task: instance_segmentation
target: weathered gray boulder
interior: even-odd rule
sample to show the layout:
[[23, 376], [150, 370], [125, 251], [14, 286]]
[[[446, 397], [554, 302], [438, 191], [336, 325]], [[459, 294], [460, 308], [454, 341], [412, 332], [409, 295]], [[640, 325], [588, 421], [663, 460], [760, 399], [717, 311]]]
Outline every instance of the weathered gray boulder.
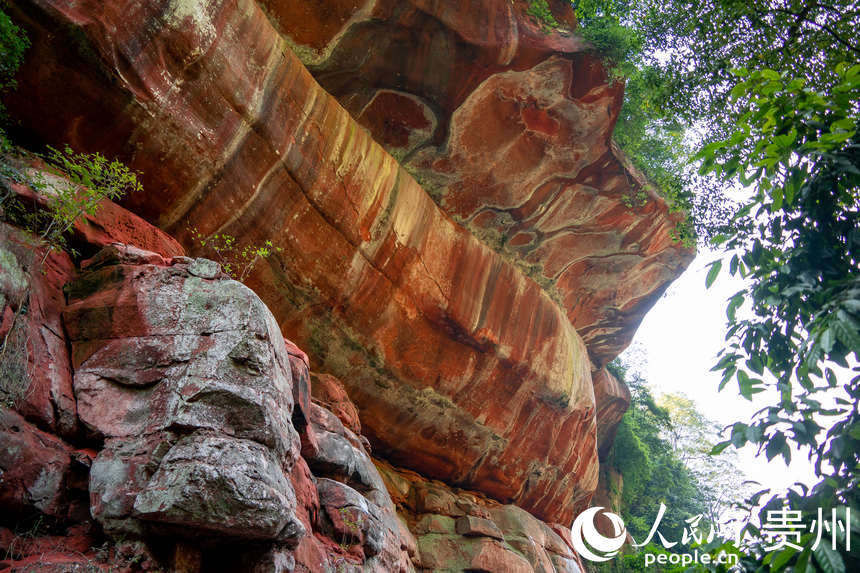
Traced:
[[167, 452], [143, 491], [137, 495], [134, 504], [134, 513], [139, 519], [184, 526], [204, 532], [218, 533], [233, 537], [269, 539], [296, 543], [305, 532], [303, 525], [295, 518], [296, 500], [291, 485], [284, 475], [280, 464], [270, 449], [256, 442], [199, 432], [183, 438]]
[[150, 531], [168, 531], [191, 535], [206, 533], [240, 539], [264, 539], [295, 545], [306, 529], [296, 517], [296, 498], [288, 476], [299, 454], [299, 437], [292, 424], [293, 400], [292, 377], [287, 346], [271, 313], [250, 289], [222, 274], [215, 262], [181, 258], [172, 261], [114, 244], [85, 264], [85, 271], [69, 288], [69, 305], [63, 314], [72, 348], [75, 393], [80, 417], [90, 436], [106, 440], [90, 474], [91, 513], [109, 531], [141, 534]]

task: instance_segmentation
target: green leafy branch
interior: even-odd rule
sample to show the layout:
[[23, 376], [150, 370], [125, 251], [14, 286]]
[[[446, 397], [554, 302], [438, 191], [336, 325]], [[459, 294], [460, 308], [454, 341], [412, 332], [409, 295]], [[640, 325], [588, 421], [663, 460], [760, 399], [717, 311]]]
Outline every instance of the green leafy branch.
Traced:
[[[67, 145], [62, 151], [49, 147], [44, 157], [48, 170], [23, 169], [13, 166], [8, 160], [4, 160], [0, 179], [3, 189], [0, 204], [4, 218], [30, 232], [47, 245], [46, 259], [52, 249], [68, 249], [67, 234], [82, 217], [94, 215], [104, 200], [117, 200], [129, 193], [142, 190], [142, 186], [135, 173], [118, 160], [109, 160], [98, 153], [76, 153]], [[31, 208], [24, 204], [11, 187], [11, 183], [21, 183], [33, 189], [44, 200], [44, 208]]]
[[282, 247], [275, 247], [270, 239], [261, 244], [244, 244], [240, 245], [234, 236], [223, 233], [218, 233], [208, 236], [204, 235], [194, 227], [190, 227], [189, 231], [192, 241], [201, 247], [215, 260], [220, 263], [223, 271], [236, 280], [244, 282], [256, 266], [258, 262], [282, 251]]
[[[730, 95], [740, 112], [735, 132], [726, 139], [707, 144], [698, 155], [703, 170], [752, 188], [750, 199], [736, 212], [731, 231], [713, 241], [733, 253], [728, 264], [729, 274], [745, 278], [749, 285], [728, 299], [726, 346], [713, 369], [722, 373], [721, 389], [735, 379], [740, 394], [747, 399], [770, 388], [776, 400], [756, 413], [751, 421], [732, 424], [729, 439], [714, 447], [715, 454], [730, 446], [756, 445], [769, 461], [779, 455], [790, 462], [793, 446], [807, 450], [820, 480], [812, 489], [772, 496], [764, 507], [771, 509], [787, 504], [810, 512], [818, 506], [827, 510], [841, 504], [858, 509], [858, 470], [860, 463], [860, 339], [860, 145], [856, 140], [860, 121], [860, 65], [839, 64], [833, 69], [837, 79], [825, 92], [809, 86], [807, 79], [769, 69], [733, 71], [738, 80]], [[847, 571], [847, 563], [859, 563], [856, 556], [804, 546], [802, 550], [761, 561], [770, 571], [795, 570]], [[713, 262], [705, 283], [712, 285], [724, 267], [722, 260]]]

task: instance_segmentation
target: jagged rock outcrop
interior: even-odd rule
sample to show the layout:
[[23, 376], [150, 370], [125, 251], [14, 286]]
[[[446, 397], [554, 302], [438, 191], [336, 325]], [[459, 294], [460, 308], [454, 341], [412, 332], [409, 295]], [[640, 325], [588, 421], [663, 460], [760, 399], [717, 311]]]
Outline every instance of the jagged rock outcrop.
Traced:
[[253, 292], [235, 281], [222, 279], [218, 265], [203, 259], [173, 259], [171, 266], [151, 253], [124, 247], [102, 252], [68, 288], [69, 305], [63, 313], [70, 344], [79, 416], [88, 433], [106, 444], [94, 461], [90, 476], [93, 516], [109, 530], [136, 531], [161, 525], [242, 538], [296, 542], [305, 531], [295, 516], [296, 499], [287, 479], [299, 453], [299, 437], [291, 423], [293, 404], [288, 355], [275, 320]]
[[[306, 400], [301, 436], [292, 423], [297, 414], [292, 374], [297, 369], [306, 385], [310, 377], [299, 350], [285, 342], [271, 313], [251, 290], [225, 276], [211, 260], [163, 256], [115, 242], [87, 261], [65, 289], [68, 301], [62, 297], [62, 285], [43, 285], [62, 310], [61, 347], [70, 346], [70, 356], [65, 358], [75, 390], [68, 396], [77, 431], [63, 429], [34, 411], [29, 415], [49, 432], [38, 429], [9, 406], [30, 412], [25, 401], [0, 407], [0, 505], [6, 518], [27, 519], [36, 514], [51, 519], [57, 531], [93, 520], [111, 537], [143, 540], [132, 561], [156, 560], [160, 544], [175, 545], [176, 549], [161, 565], [172, 570], [287, 570], [329, 571], [341, 566], [372, 571], [411, 571], [415, 546], [361, 440], [327, 410]], [[12, 536], [5, 549], [19, 567], [33, 559], [23, 552], [39, 546]], [[74, 544], [72, 534], [56, 535], [55, 553], [47, 562], [60, 571], [70, 556], [56, 548]], [[89, 547], [78, 561], [96, 568], [109, 565]], [[33, 378], [34, 395], [52, 386], [48, 378]], [[33, 360], [58, 360], [44, 352]], [[40, 276], [33, 267], [21, 273]]]

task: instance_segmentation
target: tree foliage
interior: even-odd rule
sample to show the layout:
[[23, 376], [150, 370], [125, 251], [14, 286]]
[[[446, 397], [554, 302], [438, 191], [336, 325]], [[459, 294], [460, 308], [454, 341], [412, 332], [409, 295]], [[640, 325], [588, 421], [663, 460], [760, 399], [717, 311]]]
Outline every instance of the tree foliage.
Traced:
[[[15, 25], [6, 13], [0, 8], [0, 96], [16, 86], [14, 77], [23, 60], [30, 43], [23, 31]], [[0, 152], [8, 151], [9, 144], [1, 125], [7, 121], [5, 109], [0, 102]]]
[[[638, 543], [646, 539], [662, 504], [668, 507], [658, 529], [670, 541], [680, 541], [688, 524], [684, 520], [702, 514], [708, 522], [717, 512], [713, 511], [714, 490], [701, 482], [676, 442], [674, 437], [696, 431], [686, 426], [688, 420], [681, 415], [673, 419], [671, 410], [660, 406], [650, 392], [644, 379], [637, 373], [629, 373], [617, 360], [609, 366], [613, 374], [628, 385], [631, 391], [631, 405], [619, 426], [607, 463], [623, 476], [621, 512], [628, 530]], [[690, 404], [685, 404], [686, 414], [701, 417]], [[673, 551], [685, 551], [690, 547], [678, 545]]]
[[[46, 163], [47, 171], [35, 171], [8, 155], [0, 157], [0, 219], [11, 222], [35, 235], [51, 249], [68, 249], [67, 234], [82, 216], [95, 214], [104, 200], [115, 200], [143, 188], [136, 174], [119, 160], [110, 160], [99, 154], [76, 153], [67, 145], [62, 151], [49, 147], [47, 152], [42, 158]], [[30, 187], [44, 198], [46, 209], [26, 204], [11, 187], [11, 183], [21, 183]]]
[[711, 522], [725, 525], [736, 520], [738, 515], [734, 508], [736, 504], [755, 492], [738, 467], [739, 463], [736, 451], [731, 451], [722, 456], [711, 456], [710, 453], [717, 442], [722, 430], [721, 426], [701, 413], [690, 399], [681, 394], [661, 395], [657, 403], [668, 412], [672, 424], [665, 435], [676, 456], [691, 471], [704, 495], [707, 509], [706, 516]]
[[668, 199], [672, 208], [688, 212], [688, 222], [678, 229], [678, 237], [690, 243], [697, 236], [703, 243], [721, 231], [734, 207], [714, 178], [698, 176], [690, 164], [697, 142], [722, 140], [734, 131], [734, 122], [741, 113], [729, 95], [737, 80], [728, 70], [739, 67], [776, 69], [806, 78], [812, 88], [825, 90], [836, 83], [835, 67], [841, 61], [857, 61], [860, 50], [857, 32], [860, 27], [860, 9], [855, 1], [843, 0], [822, 3], [799, 0], [677, 0], [667, 3], [654, 0], [574, 0], [580, 33], [626, 82], [625, 99], [614, 138]]
[[805, 77], [811, 88], [824, 91], [837, 80], [835, 70], [838, 63], [857, 60], [860, 50], [857, 33], [860, 28], [860, 8], [851, 0], [812, 2], [805, 0], [677, 0], [668, 5], [651, 3], [648, 12], [659, 11], [659, 17], [642, 19], [646, 41], [645, 50], [653, 56], [669, 83], [664, 92], [666, 109], [691, 124], [704, 121], [703, 137], [708, 140], [722, 139], [732, 133], [739, 110], [730, 95], [737, 80], [729, 70], [743, 66], [752, 69], [772, 69], [784, 71], [795, 77]]
[[[642, 52], [631, 51], [635, 71], [627, 80], [630, 119], [620, 118], [618, 139], [630, 124], [640, 133], [657, 134], [671, 121], [679, 123], [704, 149], [686, 164], [701, 162], [704, 180], [682, 179], [688, 189], [691, 183], [705, 209], [690, 209], [699, 233], [727, 251], [728, 272], [745, 277], [749, 286], [731, 298], [727, 305], [728, 342], [716, 368], [724, 374], [721, 387], [734, 380], [744, 399], [763, 392], [772, 401], [751, 420], [733, 424], [730, 439], [715, 448], [715, 452], [752, 443], [769, 459], [781, 456], [788, 460], [797, 445], [809, 452], [821, 480], [811, 491], [800, 488], [766, 502], [768, 510], [789, 503], [804, 511], [844, 504], [856, 509], [858, 456], [860, 451], [858, 353], [860, 347], [860, 283], [858, 279], [858, 226], [860, 161], [857, 146], [860, 6], [844, 0], [823, 3], [798, 0], [679, 0], [666, 4], [643, 0], [627, 4], [606, 0], [601, 9], [620, 13], [620, 24], [635, 31]], [[844, 571], [857, 566], [856, 556], [823, 549], [812, 550], [807, 543], [802, 551], [767, 556], [753, 545], [749, 556], [751, 566], [772, 569]], [[749, 197], [736, 203], [700, 198], [710, 195], [715, 185], [749, 188]], [[713, 283], [724, 267], [722, 260], [712, 265], [706, 282]], [[638, 159], [646, 162], [655, 160], [650, 147]], [[683, 179], [685, 173], [670, 161], [666, 165]], [[759, 504], [769, 492], [761, 492], [749, 501]]]
[[[789, 461], [793, 445], [808, 451], [821, 481], [810, 491], [802, 490], [770, 499], [768, 510], [790, 501], [802, 509], [822, 508], [827, 511], [840, 504], [859, 509], [857, 489], [860, 460], [860, 369], [855, 366], [860, 358], [860, 147], [856, 138], [860, 121], [860, 65], [840, 64], [833, 68], [834, 79], [824, 88], [786, 71], [738, 69], [734, 72], [740, 79], [729, 95], [732, 104], [741, 112], [731, 137], [707, 145], [700, 154], [705, 169], [728, 181], [736, 178], [754, 191], [733, 220], [732, 230], [717, 241], [732, 253], [728, 272], [745, 277], [750, 285], [729, 299], [727, 345], [715, 368], [723, 373], [721, 387], [734, 379], [743, 398], [770, 390], [772, 404], [759, 411], [750, 423], [735, 422], [729, 439], [714, 450], [753, 443], [769, 460], [779, 455]], [[819, 568], [845, 571], [846, 563], [860, 564], [853, 555], [807, 553], [805, 564], [799, 552], [779, 564], [781, 568], [816, 563]], [[713, 264], [707, 283], [713, 283], [723, 265], [720, 260]], [[747, 313], [738, 312], [746, 303]]]

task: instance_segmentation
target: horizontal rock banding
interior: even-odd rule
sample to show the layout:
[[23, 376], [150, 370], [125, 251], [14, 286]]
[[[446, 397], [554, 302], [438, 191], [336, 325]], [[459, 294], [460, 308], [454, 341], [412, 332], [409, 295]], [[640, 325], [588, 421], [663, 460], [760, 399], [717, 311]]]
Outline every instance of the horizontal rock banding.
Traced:
[[[317, 79], [418, 179], [445, 210], [556, 295], [599, 366], [609, 361], [627, 347], [646, 310], [690, 261], [692, 252], [675, 241], [672, 233], [683, 215], [671, 212], [666, 203], [611, 143], [612, 131], [621, 108], [624, 84], [610, 81], [600, 61], [578, 36], [563, 28], [551, 32], [526, 13], [528, 3], [487, 0], [466, 3], [417, 0], [378, 0], [371, 2], [319, 2], [312, 20], [295, 18], [296, 3], [267, 2], [268, 11]], [[549, 6], [560, 23], [570, 25], [574, 21], [570, 2], [550, 2]]]
[[[147, 194], [127, 199], [132, 209], [172, 230], [193, 251], [187, 224], [203, 233], [226, 232], [254, 244], [270, 239], [281, 251], [257, 269], [248, 282], [270, 306], [285, 333], [342, 380], [362, 413], [362, 426], [380, 453], [426, 474], [481, 490], [558, 522], [568, 521], [594, 488], [597, 476], [593, 396], [587, 350], [566, 316], [539, 285], [444, 214], [417, 183], [312, 78], [255, 2], [15, 2], [28, 19], [40, 66], [26, 66], [12, 106], [19, 117], [41, 118], [46, 104], [77, 81], [82, 81], [79, 105], [51, 106], [51, 122], [28, 121], [28, 127], [45, 139], [98, 147], [101, 152], [124, 154], [143, 176]], [[86, 60], [69, 65], [63, 29], [70, 25], [87, 39]], [[111, 136], [98, 136], [98, 126], [112, 124]]]

